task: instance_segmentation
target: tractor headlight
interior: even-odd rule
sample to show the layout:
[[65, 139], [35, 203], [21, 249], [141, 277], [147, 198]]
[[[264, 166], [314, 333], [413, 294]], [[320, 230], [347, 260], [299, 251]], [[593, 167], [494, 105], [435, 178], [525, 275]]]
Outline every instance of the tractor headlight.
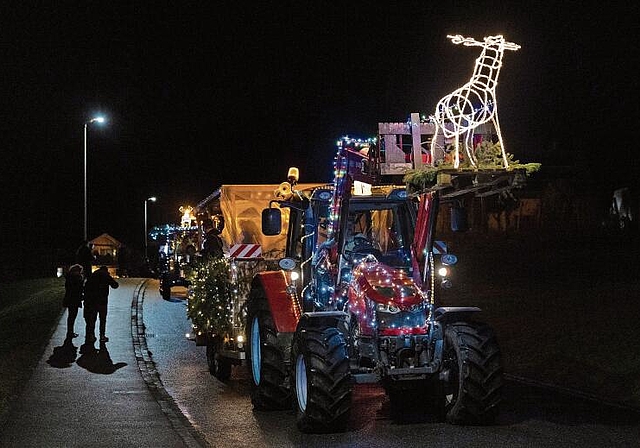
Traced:
[[438, 275], [442, 277], [446, 277], [449, 275], [449, 271], [448, 268], [443, 266], [444, 267], [440, 267], [437, 272], [438, 272]]
[[386, 313], [395, 314], [399, 313], [401, 311], [399, 307], [398, 307], [393, 304], [382, 304], [382, 303], [377, 305], [377, 311]]
[[424, 302], [420, 302], [422, 303], [415, 304], [410, 306], [409, 311], [413, 313], [415, 312], [422, 311], [425, 309], [425, 305]]
[[296, 294], [297, 288], [296, 281], [297, 281], [299, 277], [299, 273], [296, 271], [292, 271], [289, 273], [290, 277], [290, 281], [288, 285], [286, 286], [286, 290], [288, 294], [292, 295]]

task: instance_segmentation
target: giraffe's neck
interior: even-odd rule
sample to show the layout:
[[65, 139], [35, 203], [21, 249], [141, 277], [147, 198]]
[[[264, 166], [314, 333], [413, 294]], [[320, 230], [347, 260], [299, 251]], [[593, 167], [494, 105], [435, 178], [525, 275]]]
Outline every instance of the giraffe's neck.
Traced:
[[502, 63], [503, 49], [497, 46], [490, 46], [485, 48], [484, 48], [476, 63], [473, 74], [470, 81], [471, 84], [480, 84], [484, 90], [495, 91], [498, 77]]

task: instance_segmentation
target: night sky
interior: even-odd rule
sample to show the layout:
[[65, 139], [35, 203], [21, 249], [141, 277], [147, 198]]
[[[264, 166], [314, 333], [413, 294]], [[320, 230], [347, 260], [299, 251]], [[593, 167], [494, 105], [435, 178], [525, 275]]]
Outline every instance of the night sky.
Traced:
[[430, 114], [441, 97], [468, 81], [480, 49], [451, 44], [446, 34], [460, 34], [478, 39], [498, 33], [523, 47], [517, 52], [505, 52], [497, 93], [502, 129], [508, 149], [518, 160], [570, 165], [581, 159], [605, 185], [633, 183], [638, 167], [635, 152], [640, 114], [637, 64], [639, 7], [586, 6], [581, 2], [555, 2], [563, 6], [543, 6], [532, 2], [488, 3], [473, 1], [437, 2], [370, 2], [268, 2], [175, 2], [173, 7], [137, 2], [127, 7], [110, 7], [107, 2], [78, 2], [76, 8], [53, 6], [3, 8], [0, 30], [0, 143], [4, 208], [1, 224], [3, 255], [25, 263], [17, 251], [33, 258], [35, 252], [60, 255], [76, 249], [83, 236], [83, 123], [99, 112], [109, 118], [106, 126], [89, 125], [88, 146], [89, 238], [107, 232], [134, 249], [143, 247], [144, 198], [158, 196], [158, 202], [149, 204], [149, 225], [179, 221], [178, 206], [197, 203], [223, 183], [280, 183], [289, 166], [299, 166], [302, 182], [330, 181], [335, 139], [344, 136], [375, 137], [379, 121], [405, 121], [411, 112]]

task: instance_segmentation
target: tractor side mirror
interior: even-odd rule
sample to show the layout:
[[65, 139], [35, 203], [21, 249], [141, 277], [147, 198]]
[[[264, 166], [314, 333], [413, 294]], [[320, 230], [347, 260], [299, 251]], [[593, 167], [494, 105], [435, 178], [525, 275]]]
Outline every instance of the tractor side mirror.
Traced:
[[279, 235], [281, 231], [281, 212], [279, 208], [273, 208], [269, 208], [263, 209], [262, 214], [262, 233], [267, 236], [272, 236]]
[[468, 230], [467, 211], [465, 207], [458, 205], [452, 205], [451, 210], [451, 230], [454, 232], [465, 232]]

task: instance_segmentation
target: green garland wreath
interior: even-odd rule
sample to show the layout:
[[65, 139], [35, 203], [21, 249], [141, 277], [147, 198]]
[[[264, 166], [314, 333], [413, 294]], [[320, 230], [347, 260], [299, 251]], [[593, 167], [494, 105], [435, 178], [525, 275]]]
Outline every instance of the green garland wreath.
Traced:
[[187, 309], [187, 317], [191, 320], [195, 330], [199, 332], [216, 333], [222, 333], [230, 330], [232, 324], [231, 313], [231, 299], [234, 293], [234, 285], [230, 278], [229, 261], [224, 258], [213, 258], [207, 257], [196, 265], [190, 274], [191, 288]]
[[[503, 164], [501, 148], [500, 143], [492, 143], [488, 141], [483, 141], [476, 146], [475, 154], [477, 161], [477, 167], [472, 167], [466, 158], [460, 165], [457, 171], [471, 171], [476, 172], [484, 170], [503, 170]], [[425, 166], [419, 169], [408, 170], [402, 180], [407, 186], [410, 193], [421, 191], [438, 183], [438, 172], [446, 170], [453, 170], [453, 165], [450, 163], [440, 163], [437, 167]], [[527, 177], [541, 169], [541, 163], [522, 163], [514, 158], [513, 154], [507, 153], [507, 157], [509, 164], [507, 171], [520, 170], [525, 170]]]

